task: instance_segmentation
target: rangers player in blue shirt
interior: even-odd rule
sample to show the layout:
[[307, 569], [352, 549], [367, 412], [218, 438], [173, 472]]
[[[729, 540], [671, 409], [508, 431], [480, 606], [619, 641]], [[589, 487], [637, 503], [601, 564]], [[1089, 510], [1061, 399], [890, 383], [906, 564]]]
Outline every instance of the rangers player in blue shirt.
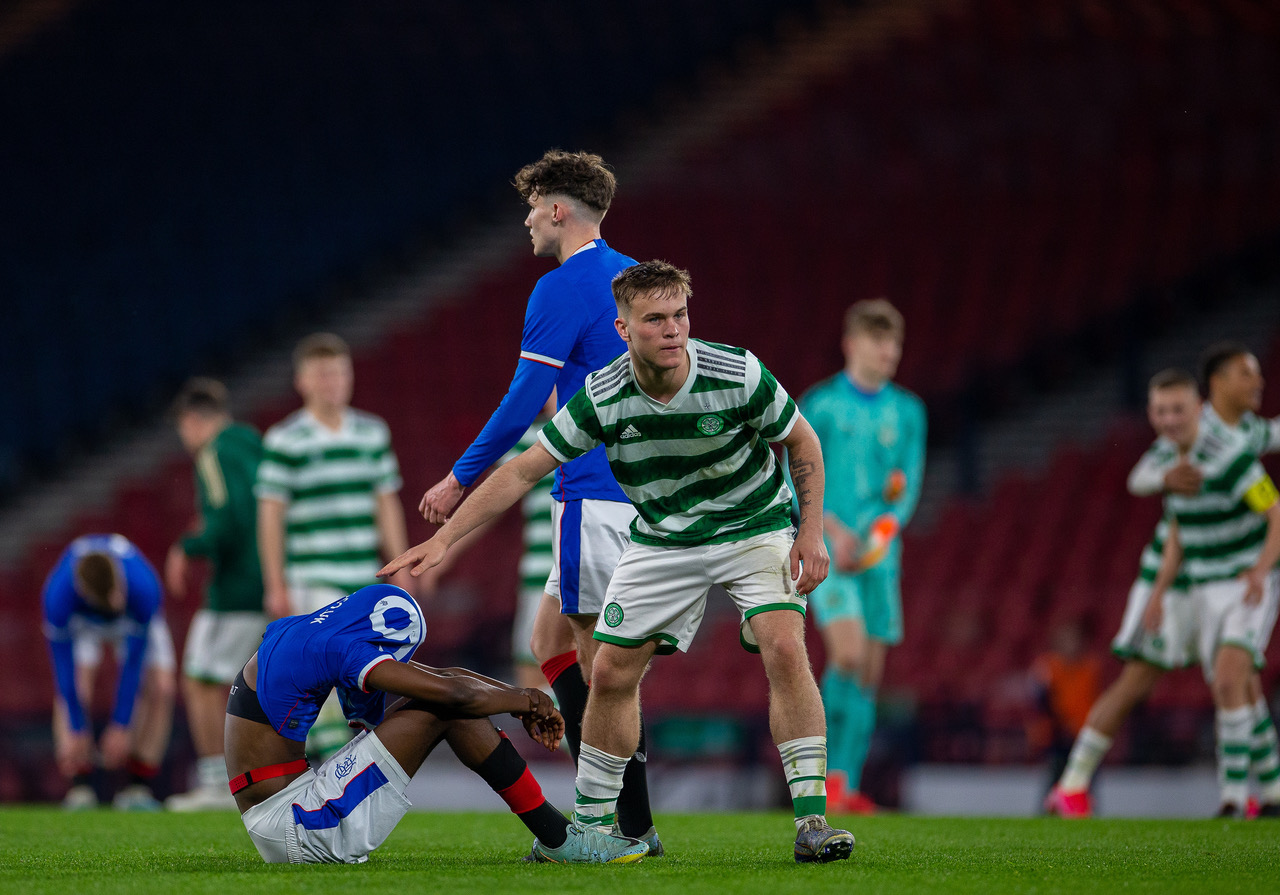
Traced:
[[55, 750], [59, 768], [73, 782], [63, 803], [69, 810], [96, 807], [97, 797], [92, 785], [94, 743], [92, 726], [85, 705], [105, 646], [114, 652], [121, 670], [112, 714], [97, 746], [105, 769], [126, 768], [131, 781], [115, 795], [114, 806], [123, 810], [154, 810], [160, 808], [150, 788], [168, 744], [175, 687], [175, 662], [171, 636], [161, 613], [161, 585], [154, 569], [131, 542], [118, 534], [95, 534], [78, 538], [67, 547], [45, 583], [42, 596], [43, 626], [52, 656], [56, 688], [54, 715]]
[[[509, 713], [521, 721], [532, 738], [554, 751], [563, 733], [563, 720], [547, 696], [538, 689], [518, 689], [461, 668], [436, 669], [410, 661], [426, 631], [421, 610], [409, 593], [390, 584], [367, 586], [311, 614], [280, 619], [269, 626], [260, 647], [235, 680], [228, 703], [225, 750], [230, 787], [249, 835], [262, 857], [269, 863], [360, 863], [383, 842], [410, 806], [403, 790], [434, 747], [442, 740], [498, 794], [536, 837], [531, 859], [544, 862], [629, 863], [640, 860], [649, 848], [639, 840], [619, 838], [573, 824], [549, 804], [513, 744], [489, 722], [488, 715]], [[321, 706], [335, 688], [347, 722], [363, 732], [317, 768], [310, 767], [304, 753], [305, 740]], [[406, 698], [385, 707], [387, 693]]]
[[[506, 396], [475, 441], [444, 479], [426, 493], [419, 508], [429, 522], [443, 525], [465, 490], [517, 443], [555, 388], [560, 407], [582, 388], [587, 374], [603, 367], [627, 350], [614, 325], [617, 313], [611, 288], [613, 276], [637, 262], [607, 246], [599, 230], [616, 190], [616, 179], [598, 155], [552, 150], [517, 173], [514, 184], [530, 208], [526, 220], [536, 257], [555, 257], [560, 265], [540, 278], [528, 301], [517, 370]], [[531, 646], [564, 711], [567, 741], [576, 760], [591, 668], [598, 645], [592, 636], [610, 579], [627, 542], [635, 511], [614, 479], [603, 450], [597, 449], [558, 468], [553, 492], [554, 564], [535, 622]], [[643, 727], [636, 760], [629, 762], [618, 812], [621, 832], [647, 841], [653, 857], [663, 854], [650, 811], [644, 762], [645, 744]]]

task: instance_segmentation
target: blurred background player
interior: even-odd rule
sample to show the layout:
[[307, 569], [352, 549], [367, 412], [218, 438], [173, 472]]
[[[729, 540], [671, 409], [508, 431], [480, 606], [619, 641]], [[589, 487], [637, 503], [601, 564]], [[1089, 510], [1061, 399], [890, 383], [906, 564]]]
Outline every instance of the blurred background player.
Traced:
[[[587, 374], [601, 368], [627, 350], [613, 325], [618, 313], [610, 287], [613, 277], [636, 262], [610, 248], [601, 237], [601, 224], [616, 192], [616, 179], [599, 155], [551, 150], [516, 173], [515, 186], [530, 208], [524, 223], [529, 230], [535, 256], [556, 258], [560, 266], [540, 278], [528, 300], [517, 370], [506, 395], [480, 434], [445, 478], [425, 493], [419, 508], [428, 522], [443, 524], [467, 487], [516, 444], [554, 390], [561, 407], [581, 388]], [[614, 478], [602, 449], [569, 462], [555, 472], [553, 572], [546, 582], [546, 597], [536, 616], [531, 647], [557, 697], [566, 722], [566, 739], [576, 762], [591, 666], [598, 644], [591, 638], [610, 577], [627, 541], [635, 512]], [[618, 812], [620, 829], [626, 835], [647, 839], [654, 857], [663, 853], [653, 828], [645, 770], [646, 741], [643, 722], [636, 760], [629, 763]]]
[[[549, 475], [538, 481], [521, 501], [523, 524], [523, 551], [519, 562], [517, 604], [512, 634], [512, 651], [515, 679], [518, 686], [543, 688], [549, 685], [532, 648], [535, 621], [544, 599], [547, 580], [554, 567], [554, 475]], [[536, 443], [541, 428], [555, 414], [556, 406], [554, 390], [542, 410], [511, 451], [501, 461], [507, 463]]]
[[[1197, 412], [1188, 421], [1182, 413], [1161, 413], [1158, 407], [1156, 415], [1160, 431], [1199, 466], [1205, 479], [1195, 495], [1170, 494], [1165, 497], [1166, 514], [1170, 519], [1169, 536], [1144, 621], [1150, 631], [1159, 628], [1165, 590], [1180, 572], [1185, 575], [1196, 616], [1198, 653], [1216, 708], [1217, 753], [1221, 799], [1217, 817], [1245, 817], [1251, 762], [1251, 739], [1256, 729], [1254, 680], [1262, 667], [1280, 603], [1280, 574], [1275, 570], [1280, 557], [1280, 494], [1241, 433]], [[1268, 817], [1280, 815], [1280, 780], [1261, 781], [1262, 812]], [[1194, 379], [1177, 387], [1196, 395]]]
[[1101, 689], [1102, 665], [1099, 656], [1089, 650], [1090, 632], [1084, 619], [1072, 617], [1053, 627], [1049, 649], [1035, 658], [1030, 673], [1032, 693], [1039, 715], [1033, 728], [1031, 738], [1043, 744], [1050, 761], [1050, 787], [1055, 784], [1065, 767], [1071, 746], [1087, 721], [1088, 714]]
[[[57, 693], [54, 706], [55, 751], [59, 770], [73, 782], [63, 804], [74, 811], [98, 805], [91, 778], [96, 763], [109, 770], [126, 769], [129, 781], [114, 797], [113, 806], [121, 810], [157, 810], [161, 807], [151, 788], [169, 741], [175, 691], [173, 642], [161, 611], [161, 586], [155, 571], [132, 543], [118, 534], [97, 534], [78, 538], [65, 549], [43, 587], [43, 626], [52, 655]], [[120, 668], [111, 718], [96, 743], [87, 709], [104, 648], [112, 649]]]
[[199, 526], [172, 546], [165, 563], [165, 586], [174, 599], [184, 599], [189, 557], [206, 558], [212, 566], [204, 605], [193, 616], [183, 654], [183, 687], [188, 725], [197, 757], [195, 789], [166, 799], [166, 808], [177, 811], [236, 808], [229, 793], [223, 749], [226, 699], [236, 674], [256, 649], [267, 624], [262, 606], [263, 584], [256, 539], [256, 503], [253, 490], [262, 450], [261, 436], [252, 427], [232, 420], [226, 387], [215, 379], [197, 378], [188, 382], [175, 400], [174, 419], [182, 445], [194, 460]]
[[822, 690], [828, 729], [828, 799], [833, 811], [870, 812], [875, 806], [860, 791], [862, 773], [875, 727], [876, 695], [883, 673], [887, 650], [903, 638], [900, 586], [901, 542], [898, 536], [917, 506], [924, 473], [926, 430], [925, 407], [918, 397], [892, 382], [901, 357], [904, 334], [903, 316], [885, 299], [855, 302], [846, 313], [842, 347], [846, 362], [844, 370], [808, 390], [799, 401], [800, 409], [820, 439], [827, 476], [824, 528], [832, 569], [826, 580], [815, 589], [811, 602], [827, 655]]
[[[1188, 595], [1186, 576], [1177, 576], [1165, 592], [1159, 630], [1151, 631], [1142, 623], [1168, 535], [1169, 520], [1162, 518], [1140, 558], [1139, 576], [1131, 588], [1121, 626], [1113, 642], [1111, 651], [1125, 662], [1119, 676], [1096, 701], [1072, 749], [1066, 769], [1046, 801], [1046, 810], [1066, 817], [1088, 816], [1093, 812], [1089, 790], [1100, 763], [1130, 712], [1148, 696], [1165, 671], [1199, 663], [1195, 609]], [[1201, 361], [1201, 381], [1210, 396], [1201, 413], [1243, 435], [1255, 456], [1280, 451], [1280, 418], [1268, 421], [1258, 417], [1264, 383], [1255, 356], [1239, 343], [1221, 342], [1207, 348]], [[1136, 496], [1167, 494], [1193, 495], [1201, 489], [1203, 472], [1167, 438], [1159, 435], [1129, 475], [1128, 490]], [[1255, 722], [1251, 749], [1253, 772], [1264, 785], [1280, 777], [1276, 732], [1258, 675], [1253, 675], [1250, 687]], [[1149, 416], [1155, 429], [1154, 402], [1159, 392], [1183, 379], [1186, 374], [1165, 373], [1152, 379], [1149, 395]], [[1193, 412], [1187, 398], [1176, 391], [1163, 395], [1164, 413]]]
[[[235, 681], [227, 708], [227, 755], [231, 786], [251, 840], [267, 863], [360, 863], [381, 844], [410, 807], [403, 791], [428, 755], [442, 741], [498, 794], [536, 837], [533, 860], [550, 862], [627, 863], [642, 859], [648, 848], [637, 840], [621, 839], [574, 825], [544, 799], [539, 785], [510, 741], [487, 718], [508, 712], [522, 722], [531, 738], [553, 751], [563, 733], [563, 719], [539, 689], [519, 689], [460, 668], [435, 669], [410, 660], [424, 638], [426, 626], [418, 603], [405, 590], [381, 584], [363, 588], [309, 615], [278, 620], [269, 627], [262, 644]], [[302, 745], [323, 701], [335, 692], [349, 721], [363, 732], [320, 767], [309, 768]], [[406, 697], [388, 708], [384, 703], [387, 693]]]
[[[388, 427], [382, 419], [350, 407], [354, 376], [348, 345], [335, 334], [317, 333], [304, 338], [294, 351], [294, 384], [305, 406], [267, 431], [255, 488], [258, 505], [258, 543], [264, 583], [264, 606], [271, 617], [310, 613], [374, 581], [382, 557], [396, 556], [407, 544], [404, 514], [398, 495], [402, 482]], [[350, 737], [336, 703], [330, 705], [312, 731], [311, 749], [319, 756], [330, 755]], [[405, 575], [395, 583], [413, 584]]]

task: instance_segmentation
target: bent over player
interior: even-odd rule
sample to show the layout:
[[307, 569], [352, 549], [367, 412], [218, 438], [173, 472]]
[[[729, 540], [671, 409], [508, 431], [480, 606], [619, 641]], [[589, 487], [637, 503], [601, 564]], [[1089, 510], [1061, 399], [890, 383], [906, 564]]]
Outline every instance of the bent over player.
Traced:
[[[822, 704], [805, 649], [803, 627], [807, 593], [827, 575], [828, 557], [821, 538], [823, 469], [819, 441], [787, 393], [755, 356], [746, 350], [689, 339], [689, 274], [665, 262], [651, 260], [619, 273], [612, 282], [619, 332], [629, 352], [595, 373], [543, 429], [539, 443], [497, 471], [460, 508], [436, 536], [385, 566], [382, 575], [416, 564], [415, 575], [436, 564], [461, 536], [511, 505], [551, 469], [603, 444], [612, 471], [638, 512], [629, 541], [611, 581], [593, 638], [601, 642], [593, 666], [578, 767], [575, 820], [609, 829], [614, 822], [624, 769], [639, 740], [639, 683], [654, 653], [687, 649], [702, 620], [708, 589], [721, 583], [740, 609], [742, 646], [761, 653], [770, 686], [770, 723], [792, 797], [796, 821], [795, 860], [822, 863], [849, 857], [854, 843], [849, 832], [831, 828], [825, 821], [826, 740]], [[786, 446], [800, 506], [800, 529], [792, 538], [789, 492], [769, 442]]]
[[[281, 619], [269, 625], [261, 646], [236, 678], [227, 707], [225, 746], [230, 787], [252, 841], [268, 863], [359, 863], [381, 844], [410, 807], [403, 790], [431, 751], [442, 740], [503, 799], [537, 838], [532, 857], [538, 861], [627, 863], [641, 859], [648, 849], [642, 842], [617, 838], [571, 823], [545, 800], [538, 784], [509, 740], [486, 717], [507, 712], [520, 719], [532, 738], [553, 750], [563, 734], [563, 720], [546, 695], [535, 689], [517, 689], [463, 669], [435, 669], [410, 661], [426, 632], [421, 610], [408, 592], [388, 584], [367, 586], [310, 614]], [[303, 752], [306, 736], [327, 697], [335, 690], [347, 720], [364, 731], [317, 768], [311, 768]], [[387, 693], [406, 697], [385, 711]]]
[[156, 572], [133, 544], [118, 534], [99, 534], [80, 537], [67, 546], [43, 587], [43, 626], [52, 655], [57, 695], [54, 708], [54, 738], [58, 768], [73, 781], [63, 805], [70, 809], [91, 808], [98, 802], [90, 781], [95, 762], [93, 732], [85, 707], [105, 647], [114, 651], [120, 670], [112, 716], [96, 745], [103, 768], [126, 768], [130, 782], [114, 796], [114, 808], [125, 810], [156, 810], [161, 806], [150, 789], [169, 742], [175, 691], [173, 639], [161, 613], [161, 588]]

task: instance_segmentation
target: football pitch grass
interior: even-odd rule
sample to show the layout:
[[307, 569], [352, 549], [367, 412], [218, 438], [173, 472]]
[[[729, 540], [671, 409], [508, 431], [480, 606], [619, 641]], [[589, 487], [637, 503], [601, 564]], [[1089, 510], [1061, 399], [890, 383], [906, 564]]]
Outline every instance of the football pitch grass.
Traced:
[[120, 814], [104, 810], [71, 815], [52, 808], [13, 807], [0, 809], [0, 893], [263, 893], [470, 892], [619, 893], [792, 893], [969, 892], [973, 893], [1126, 892], [1280, 892], [1280, 822], [922, 818], [888, 815], [866, 818], [833, 818], [852, 828], [859, 842], [850, 861], [824, 865], [795, 865], [791, 856], [793, 824], [783, 813], [664, 815], [657, 819], [669, 856], [630, 866], [569, 866], [521, 864], [532, 840], [511, 815], [410, 813], [366, 864], [358, 866], [269, 866], [262, 863], [235, 814]]

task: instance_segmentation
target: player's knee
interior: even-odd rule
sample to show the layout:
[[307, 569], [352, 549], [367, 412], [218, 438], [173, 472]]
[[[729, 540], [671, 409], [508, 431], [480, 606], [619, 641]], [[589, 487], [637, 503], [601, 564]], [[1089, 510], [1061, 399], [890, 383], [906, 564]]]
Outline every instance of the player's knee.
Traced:
[[861, 676], [863, 669], [862, 656], [854, 649], [846, 647], [835, 650], [827, 650], [827, 664], [843, 675], [856, 676]]
[[639, 662], [634, 650], [618, 649], [598, 651], [592, 666], [590, 679], [593, 692], [610, 695], [627, 693], [637, 688], [645, 667], [644, 663]]
[[[803, 668], [807, 669], [808, 665], [807, 651], [803, 641], [800, 637], [785, 634], [761, 643], [761, 651], [766, 667], [771, 672], [791, 673]], [[856, 670], [856, 664], [851, 670]]]
[[177, 686], [176, 675], [171, 671], [164, 671], [156, 670], [150, 676], [147, 688], [147, 698], [154, 704], [161, 706], [172, 705], [176, 698]]

